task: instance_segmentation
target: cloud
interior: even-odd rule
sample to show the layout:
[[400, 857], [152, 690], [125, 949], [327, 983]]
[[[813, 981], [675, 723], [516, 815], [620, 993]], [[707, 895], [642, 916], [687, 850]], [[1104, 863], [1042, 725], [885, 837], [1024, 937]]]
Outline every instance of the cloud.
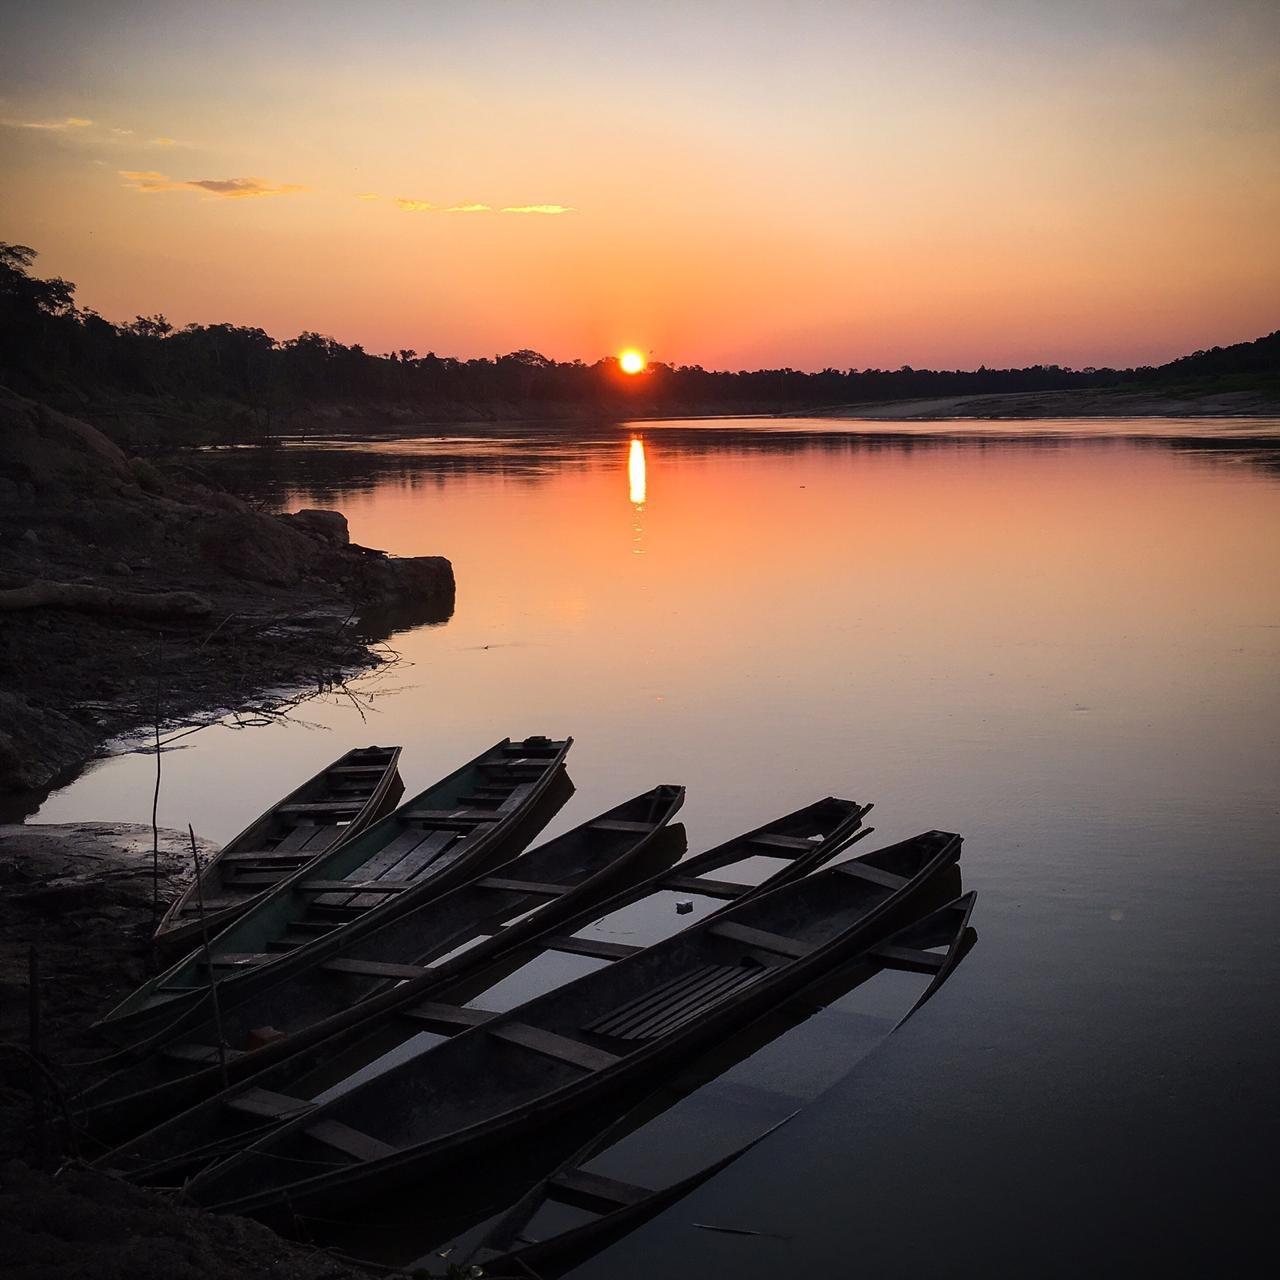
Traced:
[[9, 119], [0, 120], [5, 127], [53, 132], [65, 132], [90, 127], [95, 123], [91, 119], [77, 117], [66, 117], [60, 120], [48, 121], [28, 121]]
[[294, 184], [274, 184], [264, 179], [255, 177], [217, 179], [177, 180], [156, 171], [121, 171], [120, 175], [132, 189], [147, 192], [194, 190], [221, 198], [233, 199], [252, 198], [296, 193], [306, 191], [305, 187]]
[[518, 214], [533, 214], [552, 215], [576, 212], [575, 208], [554, 204], [536, 204], [533, 205], [504, 207], [500, 212]]
[[474, 213], [491, 211], [491, 206], [485, 204], [473, 203], [452, 206], [442, 211], [448, 213]]
[[404, 198], [397, 198], [395, 201], [396, 206], [401, 210], [407, 212], [422, 212], [434, 210], [435, 206], [431, 202]]
[[[169, 147], [183, 145], [179, 141], [171, 137], [163, 136], [157, 136], [150, 139], [147, 145], [162, 147]], [[124, 132], [133, 132], [131, 131], [121, 131]]]
[[194, 180], [184, 184], [189, 187], [199, 189], [220, 197], [236, 199], [298, 193], [307, 190], [304, 186], [293, 184], [273, 184], [264, 179], [253, 177], [243, 178], [207, 179]]
[[374, 201], [379, 199], [382, 197], [377, 192], [363, 192], [361, 193], [357, 193], [356, 198], [362, 201]]

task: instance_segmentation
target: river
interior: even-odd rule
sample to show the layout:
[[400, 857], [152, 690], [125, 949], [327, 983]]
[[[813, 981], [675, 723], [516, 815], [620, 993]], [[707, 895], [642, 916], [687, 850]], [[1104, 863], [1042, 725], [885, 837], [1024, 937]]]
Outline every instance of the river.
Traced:
[[[691, 852], [828, 793], [874, 802], [875, 844], [936, 827], [964, 834], [963, 887], [977, 890], [977, 944], [934, 1001], [870, 1056], [846, 1064], [820, 1013], [793, 1043], [825, 1054], [820, 1093], [789, 1123], [700, 1190], [580, 1270], [583, 1277], [848, 1275], [1070, 1275], [1206, 1268], [1268, 1183], [1275, 1145], [1280, 804], [1280, 423], [1176, 421], [986, 424], [755, 419], [439, 433], [394, 440], [316, 439], [208, 454], [202, 465], [280, 509], [330, 505], [346, 512], [355, 541], [401, 554], [447, 554], [459, 580], [453, 619], [392, 636], [397, 661], [343, 695], [304, 703], [287, 722], [207, 727], [165, 754], [160, 821], [224, 841], [294, 784], [352, 745], [401, 742], [410, 794], [503, 735], [575, 736], [569, 771], [577, 790], [548, 835], [661, 781], [683, 783]], [[153, 760], [128, 753], [100, 763], [46, 802], [35, 821], [149, 821]], [[706, 1231], [693, 1223], [748, 1227], [762, 1236]]]

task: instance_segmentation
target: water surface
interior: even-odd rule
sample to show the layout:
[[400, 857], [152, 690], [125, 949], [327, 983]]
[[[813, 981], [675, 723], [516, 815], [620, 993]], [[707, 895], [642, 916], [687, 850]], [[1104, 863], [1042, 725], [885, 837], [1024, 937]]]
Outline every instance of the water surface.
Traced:
[[[1077, 1274], [1210, 1265], [1271, 1180], [1275, 1081], [1280, 730], [1280, 481], [1273, 424], [876, 424], [791, 419], [438, 434], [412, 440], [324, 441], [206, 456], [203, 464], [280, 507], [339, 506], [357, 541], [401, 554], [448, 554], [459, 579], [454, 618], [393, 637], [401, 661], [374, 681], [366, 724], [346, 698], [306, 704], [293, 724], [203, 730], [166, 757], [160, 820], [224, 840], [290, 787], [353, 744], [402, 742], [406, 785], [413, 792], [503, 735], [575, 735], [569, 768], [578, 791], [548, 835], [657, 782], [684, 782], [691, 852], [830, 792], [876, 802], [871, 848], [934, 826], [964, 833], [964, 888], [978, 888], [978, 945], [936, 1001], [808, 1109], [704, 1189], [583, 1270], [583, 1276], [850, 1274], [904, 1275]], [[38, 821], [149, 819], [153, 761], [127, 755], [96, 767], [42, 808]], [[692, 1222], [753, 1227], [768, 1238], [711, 1234]]]

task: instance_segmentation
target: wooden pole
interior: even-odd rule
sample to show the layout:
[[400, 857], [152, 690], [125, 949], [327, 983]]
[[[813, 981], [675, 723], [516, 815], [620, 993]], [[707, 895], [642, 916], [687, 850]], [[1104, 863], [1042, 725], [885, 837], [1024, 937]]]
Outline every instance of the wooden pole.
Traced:
[[211, 1001], [214, 1018], [219, 1066], [224, 1090], [229, 1086], [226, 1062], [226, 1051], [221, 1019], [216, 976], [209, 947], [204, 905], [202, 882], [202, 871], [193, 828], [188, 824], [189, 834], [195, 871], [201, 939], [204, 960], [209, 976]]

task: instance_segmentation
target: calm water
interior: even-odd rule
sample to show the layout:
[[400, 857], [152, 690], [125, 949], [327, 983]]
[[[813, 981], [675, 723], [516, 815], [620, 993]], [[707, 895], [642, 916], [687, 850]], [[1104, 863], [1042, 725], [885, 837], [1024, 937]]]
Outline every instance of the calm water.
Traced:
[[[684, 782], [691, 851], [829, 792], [876, 802], [872, 847], [934, 826], [964, 833], [964, 888], [978, 888], [978, 946], [922, 1014], [849, 1071], [823, 1014], [786, 1046], [811, 1046], [832, 1089], [727, 1172], [580, 1272], [585, 1277], [844, 1275], [1135, 1274], [1218, 1262], [1274, 1180], [1277, 938], [1280, 741], [1280, 424], [1066, 426], [919, 424], [858, 438], [848, 422], [758, 421], [394, 441], [321, 441], [207, 457], [231, 482], [284, 506], [340, 506], [357, 541], [403, 554], [447, 553], [460, 584], [453, 620], [393, 637], [401, 662], [370, 683], [366, 725], [346, 699], [305, 704], [292, 724], [202, 730], [166, 756], [160, 820], [224, 840], [295, 783], [353, 744], [401, 742], [410, 792], [505, 734], [575, 735], [569, 770], [578, 790], [548, 835], [657, 782]], [[98, 766], [45, 804], [36, 820], [149, 820], [152, 761], [126, 755]], [[711, 1233], [691, 1223], [751, 1227], [764, 1238]]]

